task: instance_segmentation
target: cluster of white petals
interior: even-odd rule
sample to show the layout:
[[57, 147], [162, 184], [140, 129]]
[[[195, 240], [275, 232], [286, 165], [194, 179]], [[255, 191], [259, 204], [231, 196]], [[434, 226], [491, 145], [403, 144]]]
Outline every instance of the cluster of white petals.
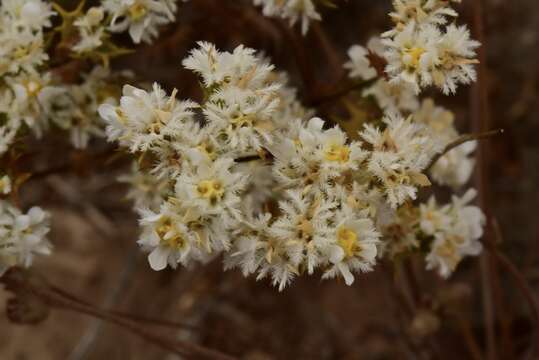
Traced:
[[[403, 81], [397, 80], [410, 74], [415, 77], [418, 73], [406, 73], [396, 76], [393, 70], [395, 57], [407, 56], [414, 52], [422, 59], [416, 58], [418, 64], [429, 56], [424, 48], [416, 44], [399, 48], [393, 46], [398, 39], [403, 39], [410, 34], [420, 37], [424, 43], [431, 43], [438, 48], [432, 51], [438, 55], [442, 53], [441, 49], [450, 43], [460, 48], [460, 54], [470, 59], [460, 63], [466, 70], [466, 83], [476, 78], [473, 65], [476, 61], [472, 59], [475, 54], [472, 50], [461, 50], [465, 48], [472, 49], [480, 44], [468, 38], [469, 34], [465, 27], [458, 28], [453, 25], [447, 26], [443, 36], [439, 27], [447, 24], [448, 18], [457, 18], [457, 13], [449, 7], [449, 1], [397, 0], [393, 2], [396, 11], [390, 14], [396, 25], [393, 30], [384, 34], [385, 38], [374, 37], [370, 39], [366, 48], [359, 45], [352, 45], [348, 52], [350, 60], [343, 65], [348, 71], [350, 78], [363, 82], [368, 81], [367, 86], [361, 92], [361, 96], [372, 98], [384, 114], [400, 114], [405, 117], [409, 116], [412, 122], [423, 127], [420, 131], [431, 140], [432, 151], [428, 155], [441, 151], [460, 136], [454, 124], [454, 113], [435, 105], [432, 99], [419, 100], [417, 94], [421, 83], [415, 78]], [[475, 142], [467, 142], [445, 154], [430, 168], [430, 178], [439, 184], [458, 188], [467, 183], [473, 171], [475, 162], [470, 156], [476, 148]], [[445, 86], [440, 86], [444, 93], [456, 91], [456, 82], [452, 81], [455, 77], [449, 73], [458, 73], [457, 69], [443, 64]], [[388, 64], [386, 68], [387, 77], [377, 74], [373, 62], [375, 58]], [[436, 78], [434, 67], [429, 67], [425, 77]], [[455, 39], [457, 32], [461, 35], [460, 40]], [[441, 59], [434, 61], [439, 64]], [[429, 30], [434, 31], [434, 36]]]
[[[469, 204], [475, 192], [469, 191], [461, 198], [454, 196], [451, 203], [440, 207], [432, 197], [426, 204], [417, 204], [417, 192], [435, 182], [457, 188], [467, 183], [473, 170], [475, 143], [466, 143], [441, 156], [433, 165], [432, 160], [459, 137], [452, 113], [428, 99], [421, 101], [418, 97], [421, 90], [434, 84], [446, 94], [455, 92], [458, 85], [475, 80], [475, 50], [480, 44], [471, 39], [466, 27], [452, 24], [458, 15], [450, 6], [451, 0], [393, 0], [394, 10], [390, 15], [395, 28], [370, 40], [367, 47], [354, 45], [348, 50], [349, 60], [344, 65], [350, 79], [364, 85], [358, 94], [374, 103], [383, 115], [376, 121], [367, 121], [353, 134], [317, 117], [298, 100], [295, 89], [288, 85], [288, 77], [252, 49], [240, 45], [231, 51], [219, 51], [212, 43], [200, 42], [181, 63], [199, 78], [202, 100], [183, 99], [176, 89], [168, 90], [156, 83], [151, 86], [116, 85], [132, 78], [130, 74], [112, 74], [108, 68], [109, 58], [125, 51], [110, 40], [113, 34], [127, 31], [134, 43], [151, 42], [158, 35], [159, 27], [175, 20], [179, 0], [104, 0], [91, 8], [82, 4], [70, 13], [43, 0], [3, 0], [0, 6], [0, 156], [7, 152], [20, 134], [28, 130], [39, 139], [49, 128], [65, 131], [75, 149], [85, 149], [93, 137], [105, 137], [135, 157], [131, 171], [118, 179], [129, 185], [128, 195], [140, 217], [141, 234], [138, 241], [154, 271], [192, 265], [221, 257], [225, 268], [236, 268], [259, 279], [267, 278], [282, 291], [296, 276], [319, 273], [322, 278], [341, 278], [350, 286], [356, 274], [372, 270], [379, 258], [415, 252], [424, 253], [428, 269], [436, 269], [443, 278], [449, 276], [465, 256], [479, 254], [484, 216], [479, 208]], [[34, 254], [49, 254], [51, 247], [46, 237], [49, 230], [49, 214], [35, 206], [26, 213], [0, 199], [0, 275], [12, 265], [30, 266]], [[317, 7], [331, 2], [311, 0], [252, 0], [267, 16], [289, 19], [291, 26], [299, 21], [304, 35], [312, 20], [321, 20]], [[93, 61], [102, 61], [105, 67], [86, 68], [69, 83], [62, 82], [60, 70], [48, 68], [47, 39], [55, 34], [61, 36], [59, 47], [67, 47], [72, 58], [82, 59], [83, 66]], [[12, 192], [12, 172], [1, 170], [0, 198]], [[51, 17], [61, 15], [61, 23], [53, 34]]]
[[450, 6], [449, 1], [441, 0], [394, 0], [395, 12], [389, 14], [395, 23], [395, 27], [382, 35], [382, 41], [386, 48], [384, 54], [387, 64], [386, 69], [391, 81], [397, 83], [404, 82], [412, 85], [417, 93], [423, 88], [433, 85], [439, 88], [446, 94], [455, 94], [458, 84], [467, 84], [475, 80], [476, 73], [473, 65], [477, 63], [475, 50], [479, 47], [480, 43], [470, 38], [470, 33], [466, 25], [458, 26], [452, 22], [458, 15]]
[[47, 113], [50, 108], [50, 99], [58, 94], [60, 90], [50, 85], [51, 79], [50, 74], [40, 74], [36, 69], [49, 59], [44, 49], [44, 32], [46, 28], [51, 26], [51, 18], [54, 14], [49, 3], [39, 0], [6, 0], [1, 3], [0, 8], [0, 116], [5, 118], [0, 124], [0, 154], [6, 152], [14, 140], [20, 128], [24, 125], [32, 129], [36, 135], [40, 136], [47, 125]]
[[433, 196], [425, 203], [403, 207], [396, 212], [380, 227], [385, 240], [384, 247], [392, 256], [397, 256], [405, 253], [420, 252], [425, 254], [427, 269], [436, 270], [440, 276], [447, 278], [452, 274], [458, 265], [465, 257], [478, 255], [482, 249], [482, 245], [479, 240], [483, 234], [483, 228], [485, 224], [485, 216], [479, 208], [470, 204], [476, 194], [475, 189], [470, 189], [461, 197], [453, 195], [451, 203], [439, 205]]
[[23, 213], [17, 208], [5, 201], [0, 200], [0, 276], [10, 267], [15, 265], [27, 267], [31, 265], [35, 255], [48, 255], [51, 250], [51, 246], [46, 237], [50, 229], [49, 221], [50, 215], [38, 207], [32, 207], [27, 213]]
[[[354, 281], [354, 273], [371, 270], [388, 242], [381, 235], [400, 209], [410, 205], [419, 189], [431, 184], [425, 172], [431, 160], [446, 145], [437, 140], [435, 121], [419, 110], [414, 121], [414, 114], [405, 119], [400, 112], [388, 112], [379, 125], [366, 124], [353, 141], [338, 126], [330, 127], [322, 119], [314, 117], [295, 99], [295, 91], [287, 85], [287, 78], [253, 50], [240, 46], [229, 52], [220, 52], [213, 44], [201, 42], [181, 64], [199, 76], [204, 98], [201, 102], [179, 99], [177, 91], [168, 92], [156, 84], [147, 90], [125, 85], [119, 104], [108, 103], [99, 106], [99, 112], [106, 124], [107, 137], [140, 159], [131, 172], [120, 179], [132, 186], [128, 194], [139, 213], [142, 232], [138, 242], [148, 254], [149, 265], [155, 270], [208, 261], [221, 255], [227, 268], [239, 267], [245, 276], [255, 274], [257, 279], [268, 278], [281, 290], [296, 276], [320, 272], [323, 278], [342, 277], [348, 285]], [[357, 59], [364, 55], [359, 50]]]
[[[158, 27], [175, 21], [175, 15], [178, 0], [104, 0], [102, 6], [111, 19], [106, 28], [112, 32], [123, 32], [127, 30], [132, 40], [136, 43], [143, 41], [149, 43], [158, 35]], [[100, 15], [96, 12], [92, 16], [95, 22]]]
[[[430, 175], [435, 182], [441, 185], [447, 185], [456, 189], [466, 184], [470, 178], [474, 168], [475, 162], [474, 158], [470, 156], [474, 151], [476, 147], [476, 141], [469, 141], [444, 154], [442, 157], [435, 162], [430, 170]], [[444, 148], [452, 142], [458, 139], [460, 135], [455, 127], [454, 120], [454, 114], [450, 111], [442, 107], [436, 105], [432, 99], [428, 98], [423, 100], [421, 107], [414, 112], [412, 116], [416, 122], [424, 125], [430, 137], [435, 138], [439, 146]]]
[[254, 5], [262, 7], [262, 11], [265, 16], [272, 17], [277, 17], [289, 20], [290, 25], [293, 25], [300, 20], [302, 34], [304, 35], [308, 32], [310, 21], [321, 21], [321, 14], [317, 11], [316, 0], [253, 0]]
[[420, 205], [420, 217], [419, 227], [422, 233], [432, 241], [430, 251], [426, 257], [427, 269], [436, 269], [442, 277], [446, 278], [453, 272], [464, 257], [478, 255], [482, 249], [482, 245], [479, 240], [483, 234], [483, 227], [485, 223], [485, 216], [479, 208], [469, 204], [476, 195], [476, 190], [470, 189], [461, 197], [453, 196], [451, 203], [444, 206], [438, 206], [432, 196], [428, 203]]

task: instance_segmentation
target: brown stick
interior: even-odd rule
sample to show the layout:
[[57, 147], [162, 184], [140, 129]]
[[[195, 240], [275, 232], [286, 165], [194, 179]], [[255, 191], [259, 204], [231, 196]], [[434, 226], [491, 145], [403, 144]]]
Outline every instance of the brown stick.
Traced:
[[28, 270], [15, 267], [11, 269], [0, 278], [0, 281], [6, 285], [6, 289], [23, 298], [30, 294], [39, 299], [51, 308], [69, 310], [101, 319], [122, 327], [139, 336], [145, 340], [172, 352], [190, 359], [232, 360], [237, 358], [208, 348], [192, 343], [168, 337], [147, 329], [148, 322], [144, 319], [141, 325], [134, 317], [130, 318], [122, 314], [104, 310], [94, 306], [87, 302], [77, 297], [49, 284], [46, 280], [41, 277], [35, 275]]
[[459, 146], [467, 142], [476, 140], [480, 140], [490, 138], [504, 133], [504, 129], [496, 129], [498, 130], [493, 130], [481, 133], [475, 134], [466, 134], [461, 136], [457, 139], [447, 145], [446, 146], [443, 151], [435, 155], [431, 160], [431, 161], [425, 169], [428, 170], [442, 157], [450, 151]]
[[[478, 133], [486, 132], [490, 127], [488, 95], [486, 65], [486, 41], [484, 29], [483, 13], [483, 0], [477, 0], [472, 2], [473, 18], [473, 30], [475, 38], [483, 45], [479, 48], [478, 55], [479, 64], [477, 69], [478, 73], [478, 77], [477, 82], [473, 85], [471, 93], [471, 109], [473, 126], [473, 130]], [[482, 285], [483, 316], [486, 329], [485, 333], [486, 353], [487, 359], [492, 360], [498, 359], [495, 328], [495, 309], [494, 305], [491, 278], [496, 275], [490, 263], [489, 255], [486, 251], [481, 257], [480, 262], [480, 269]], [[476, 172], [475, 183], [479, 194], [478, 198], [479, 204], [489, 219], [490, 217], [490, 205], [488, 196], [489, 192], [488, 173], [489, 166], [488, 151], [487, 143], [480, 143], [477, 153], [478, 169]], [[486, 229], [484, 237], [486, 242], [492, 244], [492, 238], [489, 229]]]
[[[500, 252], [496, 246], [491, 246], [487, 243], [487, 248], [495, 257], [499, 264], [507, 270], [510, 275], [514, 278], [516, 286], [527, 301], [531, 313], [536, 325], [535, 332], [537, 338], [532, 347], [532, 352], [536, 351], [539, 341], [539, 301], [534, 294], [534, 291], [529, 284], [524, 275], [507, 256]], [[494, 234], [498, 243], [503, 242], [503, 236], [498, 221], [494, 218], [492, 221], [492, 226]]]

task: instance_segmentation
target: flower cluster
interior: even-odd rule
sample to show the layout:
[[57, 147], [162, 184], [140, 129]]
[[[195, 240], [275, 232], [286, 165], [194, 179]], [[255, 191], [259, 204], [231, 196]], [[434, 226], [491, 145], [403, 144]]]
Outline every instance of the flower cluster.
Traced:
[[394, 217], [381, 228], [385, 238], [390, 240], [386, 244], [391, 254], [396, 255], [414, 251], [419, 252], [424, 252], [427, 265], [427, 269], [435, 269], [442, 277], [447, 278], [455, 269], [465, 256], [475, 256], [481, 252], [482, 246], [479, 240], [483, 233], [483, 228], [485, 221], [485, 216], [478, 207], [469, 204], [476, 194], [475, 190], [470, 189], [461, 197], [453, 196], [451, 203], [442, 206], [438, 205], [434, 197], [429, 198], [428, 202], [415, 206], [404, 207], [397, 212]]
[[[122, 32], [127, 29], [131, 38], [136, 44], [142, 41], [149, 42], [158, 35], [158, 26], [170, 23], [175, 20], [175, 13], [177, 9], [177, 0], [103, 0], [103, 10], [99, 9], [99, 13], [103, 11], [110, 16], [111, 20], [107, 27], [112, 32]], [[94, 20], [101, 16], [94, 16]]]
[[[441, 185], [448, 185], [455, 189], [465, 185], [468, 181], [474, 169], [475, 161], [471, 156], [476, 147], [476, 141], [469, 141], [446, 153], [434, 164], [430, 170], [430, 174], [433, 180]], [[436, 105], [432, 99], [428, 98], [423, 100], [421, 106], [412, 114], [414, 121], [424, 125], [430, 137], [435, 137], [439, 145], [444, 147], [459, 138], [459, 134], [455, 127], [454, 120], [454, 114], [450, 111], [442, 107]]]
[[[69, 139], [75, 148], [86, 148], [92, 136], [104, 136], [104, 126], [97, 112], [98, 105], [105, 103], [116, 104], [120, 91], [114, 82], [130, 74], [113, 74], [106, 68], [95, 66], [88, 74], [83, 71], [77, 79], [64, 80], [62, 64], [56, 69], [50, 68], [49, 56], [47, 46], [54, 43], [58, 35], [62, 36], [57, 47], [67, 46], [71, 52], [71, 57], [97, 58], [107, 64], [108, 58], [121, 50], [108, 40], [110, 33], [128, 30], [135, 42], [151, 40], [157, 33], [157, 26], [173, 21], [177, 1], [137, 0], [104, 1], [101, 7], [92, 7], [84, 11], [84, 1], [75, 10], [68, 12], [55, 3], [41, 0], [7, 0], [0, 3], [0, 160], [18, 138], [29, 131], [39, 139], [51, 128], [69, 133]], [[50, 247], [45, 237], [48, 230], [48, 214], [35, 206], [25, 215], [16, 207], [3, 200], [0, 206], [0, 272], [13, 265], [30, 265], [34, 253], [48, 253]], [[0, 197], [8, 194], [13, 190], [10, 176], [4, 175], [0, 180]], [[61, 18], [61, 26], [53, 29], [53, 20]], [[2, 169], [2, 174], [6, 172], [11, 175], [10, 169]], [[20, 179], [13, 178], [16, 185]]]
[[51, 250], [51, 246], [46, 237], [49, 230], [49, 214], [38, 207], [33, 207], [25, 214], [12, 205], [5, 201], [0, 200], [0, 275], [10, 267], [15, 265], [27, 267], [31, 265], [35, 255], [48, 255]]
[[366, 124], [358, 135], [359, 140], [351, 140], [338, 126], [330, 127], [321, 119], [315, 117], [296, 100], [295, 91], [287, 85], [286, 75], [277, 72], [267, 60], [257, 56], [254, 50], [239, 46], [231, 52], [221, 52], [209, 43], [201, 42], [183, 62], [183, 66], [199, 75], [204, 97], [203, 101], [179, 100], [176, 89], [169, 93], [155, 83], [149, 91], [126, 85], [118, 105], [102, 104], [98, 111], [106, 123], [106, 135], [139, 158], [138, 165], [121, 180], [133, 185], [127, 197], [133, 199], [141, 218], [142, 233], [138, 242], [149, 254], [148, 259], [151, 267], [156, 270], [199, 262], [206, 262], [218, 255], [223, 255], [226, 268], [238, 267], [245, 275], [256, 274], [257, 279], [268, 277], [282, 290], [295, 276], [321, 271], [323, 278], [342, 277], [348, 285], [354, 281], [353, 272], [371, 271], [386, 242], [382, 237], [383, 225], [395, 218], [402, 207], [410, 205], [420, 187], [431, 185], [425, 173], [431, 159], [444, 147], [430, 129], [430, 119], [413, 120], [414, 116], [404, 118], [400, 112], [388, 112], [379, 125]]
[[388, 63], [386, 70], [392, 81], [397, 83], [401, 82], [410, 83], [418, 94], [421, 88], [433, 85], [441, 89], [446, 94], [455, 93], [459, 83], [467, 84], [475, 80], [476, 74], [473, 64], [477, 63], [475, 49], [481, 45], [477, 41], [470, 39], [470, 33], [465, 25], [459, 26], [452, 22], [459, 15], [449, 5], [450, 1], [442, 0], [394, 0], [395, 11], [390, 15], [395, 24], [393, 29], [383, 34], [383, 42], [386, 47], [384, 56]]
[[62, 36], [62, 43], [68, 46], [75, 57], [86, 58], [108, 61], [108, 56], [120, 55], [125, 49], [118, 48], [110, 38], [115, 33], [128, 32], [133, 42], [137, 44], [141, 42], [150, 43], [156, 38], [159, 32], [159, 26], [171, 23], [175, 20], [175, 14], [177, 10], [177, 0], [103, 0], [101, 5], [84, 9], [84, 2], [81, 2], [77, 8], [70, 13], [58, 6], [56, 7], [62, 18], [62, 24], [59, 28]]
[[294, 25], [296, 22], [301, 21], [301, 29], [303, 36], [308, 32], [310, 21], [321, 21], [321, 14], [317, 11], [316, 0], [253, 0], [254, 5], [262, 7], [262, 11], [265, 16], [272, 17], [278, 17], [286, 19], [290, 22], [290, 25]]
[[40, 137], [47, 121], [46, 114], [50, 107], [50, 99], [58, 94], [61, 90], [51, 85], [51, 76], [47, 73], [41, 75], [37, 69], [49, 58], [44, 49], [44, 32], [46, 28], [51, 26], [51, 18], [54, 14], [49, 4], [40, 0], [25, 1], [20, 0], [3, 1], [0, 7], [0, 114], [4, 119], [0, 124], [0, 154], [4, 153], [15, 139], [20, 128], [24, 125], [28, 126]]
[[[383, 76], [378, 77], [372, 61], [373, 56], [383, 59], [385, 51], [384, 43], [378, 38], [372, 38], [369, 42], [367, 48], [355, 44], [350, 48], [348, 53], [350, 60], [343, 65], [349, 72], [349, 77], [355, 80], [373, 82], [362, 90], [361, 96], [372, 98], [383, 113], [388, 114], [399, 114], [406, 117], [410, 117], [411, 121], [422, 128], [421, 132], [427, 137], [435, 140], [430, 154], [440, 152], [449, 144], [460, 137], [454, 123], [454, 115], [451, 111], [436, 105], [432, 99], [428, 98], [420, 101], [414, 91], [413, 86], [406, 82], [395, 82], [386, 80]], [[445, 154], [430, 168], [430, 174], [433, 180], [442, 185], [448, 185], [454, 188], [458, 188], [468, 182], [474, 167], [474, 161], [470, 156], [476, 146], [476, 142], [467, 142]]]
[[[370, 40], [367, 48], [355, 44], [348, 52], [350, 60], [344, 65], [352, 80], [364, 85], [359, 95], [376, 104], [382, 115], [377, 121], [367, 121], [354, 133], [346, 133], [332, 121], [323, 121], [301, 104], [285, 73], [277, 71], [268, 59], [241, 45], [230, 51], [219, 51], [212, 43], [200, 42], [181, 63], [198, 77], [202, 95], [200, 100], [182, 99], [175, 88], [171, 92], [156, 83], [150, 86], [117, 85], [131, 74], [112, 74], [108, 69], [109, 58], [125, 52], [110, 39], [113, 33], [128, 32], [134, 43], [150, 42], [157, 36], [159, 26], [174, 21], [178, 0], [106, 0], [88, 9], [83, 2], [71, 12], [41, 0], [4, 0], [0, 6], [0, 155], [4, 154], [26, 128], [39, 138], [51, 127], [65, 131], [76, 149], [86, 148], [92, 137], [105, 136], [135, 157], [131, 171], [118, 179], [131, 187], [126, 197], [133, 201], [140, 218], [141, 234], [138, 241], [154, 271], [206, 262], [222, 256], [225, 268], [239, 268], [245, 276], [268, 278], [281, 290], [298, 275], [319, 273], [324, 278], [342, 277], [349, 286], [357, 273], [371, 271], [380, 257], [414, 253], [424, 254], [427, 267], [447, 277], [464, 257], [479, 253], [484, 216], [478, 208], [469, 204], [474, 195], [472, 191], [442, 207], [433, 198], [423, 205], [416, 202], [419, 191], [435, 182], [456, 188], [466, 184], [472, 172], [474, 143], [467, 143], [436, 159], [459, 135], [454, 124], [454, 115], [429, 99], [420, 100], [417, 95], [425, 86], [436, 85], [445, 93], [455, 92], [458, 84], [473, 81], [476, 43], [469, 38], [468, 29], [447, 23], [458, 16], [445, 0], [394, 0], [394, 29]], [[36, 206], [25, 214], [2, 199], [0, 203], [0, 274], [11, 265], [30, 265], [34, 254], [50, 252], [48, 214]], [[253, 0], [268, 15], [289, 19], [292, 25], [300, 20], [305, 34], [311, 20], [321, 20], [316, 7], [331, 2], [312, 0]], [[57, 70], [48, 66], [48, 43], [55, 43], [84, 70], [75, 80], [62, 77], [62, 64]], [[11, 171], [0, 178], [0, 197], [12, 192]], [[53, 30], [51, 18], [60, 14], [61, 24]], [[85, 66], [101, 60], [106, 67]], [[14, 189], [18, 191], [19, 179], [14, 178]], [[60, 35], [60, 41], [44, 41]]]

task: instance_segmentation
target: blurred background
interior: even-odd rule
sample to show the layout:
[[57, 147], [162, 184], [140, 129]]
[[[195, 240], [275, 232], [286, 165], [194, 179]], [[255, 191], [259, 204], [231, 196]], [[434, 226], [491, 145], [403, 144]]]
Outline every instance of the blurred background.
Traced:
[[[497, 359], [523, 358], [533, 342], [534, 324], [526, 302], [507, 273], [487, 258], [482, 260], [492, 264], [488, 285], [492, 298], [485, 300], [479, 258], [466, 258], [453, 277], [445, 283], [423, 270], [423, 262], [412, 263], [422, 293], [419, 306], [409, 311], [399, 305], [399, 276], [383, 263], [373, 272], [358, 277], [351, 288], [338, 281], [320, 281], [318, 276], [299, 278], [281, 294], [266, 281], [257, 282], [235, 271], [223, 272], [219, 258], [205, 267], [152, 272], [137, 245], [137, 219], [125, 197], [126, 188], [115, 179], [129, 168], [128, 158], [97, 160], [94, 155], [110, 148], [104, 141], [95, 141], [87, 153], [76, 152], [62, 139], [51, 138], [56, 152], [50, 154], [50, 143], [34, 143], [33, 166], [38, 169], [60, 168], [67, 161], [74, 165], [70, 174], [46, 173], [24, 185], [23, 205], [39, 204], [53, 213], [52, 240], [55, 250], [51, 257], [38, 259], [34, 268], [52, 283], [96, 305], [158, 319], [168, 319], [196, 326], [191, 330], [168, 330], [181, 338], [248, 359], [338, 359], [475, 358], [485, 350], [485, 305], [493, 307]], [[500, 249], [515, 263], [539, 295], [539, 105], [537, 91], [539, 52], [539, 5], [536, 0], [484, 0], [483, 15], [485, 22], [486, 78], [489, 100], [489, 129], [505, 128], [504, 135], [488, 140], [485, 178], [481, 185], [487, 212], [499, 222], [503, 239]], [[342, 70], [331, 65], [345, 61], [347, 48], [389, 28], [390, 0], [340, 0], [338, 9], [323, 9], [323, 22], [302, 39], [274, 21], [263, 18], [249, 1], [215, 0], [195, 0], [181, 5], [177, 23], [163, 30], [155, 44], [138, 48], [136, 53], [116, 59], [112, 64], [113, 69], [131, 68], [139, 79], [178, 88], [182, 97], [199, 97], [196, 79], [179, 65], [198, 39], [215, 42], [219, 48], [229, 50], [241, 43], [265, 52], [278, 67], [288, 71], [301, 96], [309, 91], [301, 81], [300, 69], [293, 59], [300, 39], [303, 51], [315, 64], [317, 85], [326, 87], [342, 77]], [[14, 325], [0, 315], [0, 359], [172, 359], [177, 358], [116, 326], [68, 311], [53, 311], [47, 320], [35, 326]], [[454, 111], [462, 133], [472, 131], [471, 88], [461, 87], [456, 97], [445, 97], [432, 91], [437, 102]], [[460, 22], [473, 26], [472, 0], [459, 4]], [[339, 108], [325, 106], [318, 109], [320, 114], [330, 114]], [[441, 303], [454, 310], [435, 313]], [[0, 289], [0, 304], [10, 295]]]

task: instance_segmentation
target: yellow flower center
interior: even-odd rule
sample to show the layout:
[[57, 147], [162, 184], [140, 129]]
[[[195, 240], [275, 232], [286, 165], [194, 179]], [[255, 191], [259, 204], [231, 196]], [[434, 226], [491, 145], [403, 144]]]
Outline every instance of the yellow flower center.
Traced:
[[40, 92], [43, 87], [41, 83], [31, 80], [24, 82], [24, 86], [29, 97], [35, 97]]
[[207, 155], [209, 159], [214, 160], [216, 157], [215, 149], [213, 145], [209, 143], [205, 142], [202, 142], [197, 148], [202, 152]]
[[340, 164], [345, 163], [349, 161], [350, 155], [350, 149], [346, 146], [342, 145], [330, 144], [325, 150], [325, 159], [329, 161], [332, 161], [342, 163]]
[[139, 20], [147, 14], [147, 10], [145, 6], [143, 4], [139, 3], [135, 3], [128, 8], [128, 13], [131, 20], [135, 21]]
[[18, 47], [17, 47], [13, 53], [13, 57], [16, 59], [20, 59], [28, 55], [30, 51], [30, 50], [28, 47], [20, 46]]
[[156, 228], [156, 232], [160, 239], [161, 244], [168, 247], [176, 249], [180, 249], [184, 246], [185, 242], [183, 238], [180, 234], [176, 233], [175, 235], [165, 239], [165, 237], [169, 232], [174, 230], [171, 220], [167, 218]]
[[460, 258], [455, 245], [452, 241], [448, 240], [442, 245], [436, 248], [436, 254], [447, 262], [450, 269], [454, 270], [458, 264], [460, 260]]
[[244, 127], [252, 127], [254, 122], [254, 120], [252, 116], [248, 115], [246, 115], [238, 111], [233, 113], [230, 118], [230, 122], [233, 126], [237, 128]]
[[198, 183], [197, 190], [200, 196], [209, 200], [211, 204], [214, 204], [222, 199], [224, 194], [224, 189], [220, 181], [216, 180], [205, 180]]
[[406, 62], [407, 64], [406, 65], [413, 68], [417, 68], [419, 66], [419, 62], [422, 55], [426, 52], [424, 48], [418, 47], [413, 47], [404, 51], [404, 55], [407, 56]]
[[314, 228], [310, 220], [306, 219], [303, 219], [299, 222], [298, 227], [298, 238], [309, 242], [312, 238], [312, 236], [314, 232]]
[[342, 227], [337, 230], [337, 242], [339, 246], [343, 249], [346, 257], [351, 257], [360, 250], [360, 246], [358, 242], [358, 238], [357, 234], [353, 231], [347, 228]]
[[125, 114], [121, 109], [120, 107], [116, 107], [115, 112], [118, 118], [118, 120], [122, 125], [126, 125], [127, 123], [127, 118]]

